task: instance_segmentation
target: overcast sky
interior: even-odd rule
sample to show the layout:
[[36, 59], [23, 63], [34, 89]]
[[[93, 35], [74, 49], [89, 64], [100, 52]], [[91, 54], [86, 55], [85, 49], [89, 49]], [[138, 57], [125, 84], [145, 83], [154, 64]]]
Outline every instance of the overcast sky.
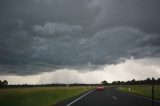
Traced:
[[0, 0], [0, 80], [7, 79], [10, 84], [27, 83], [52, 83], [56, 82], [65, 83], [72, 83], [76, 82], [81, 83], [97, 83], [103, 80], [113, 81], [118, 80], [143, 79], [153, 76], [157, 78], [160, 77], [160, 5], [160, 0]]

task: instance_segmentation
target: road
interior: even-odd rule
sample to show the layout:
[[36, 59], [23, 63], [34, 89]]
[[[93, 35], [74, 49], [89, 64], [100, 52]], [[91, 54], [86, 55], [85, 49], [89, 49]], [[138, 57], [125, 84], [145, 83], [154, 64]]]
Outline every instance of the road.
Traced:
[[[55, 106], [152, 106], [152, 101], [149, 99], [139, 96], [129, 94], [120, 92], [118, 91], [114, 88], [106, 88], [105, 90], [101, 91], [94, 90], [86, 93], [78, 97], [72, 98], [72, 99], [61, 102]], [[160, 106], [160, 101], [155, 101], [155, 106]]]

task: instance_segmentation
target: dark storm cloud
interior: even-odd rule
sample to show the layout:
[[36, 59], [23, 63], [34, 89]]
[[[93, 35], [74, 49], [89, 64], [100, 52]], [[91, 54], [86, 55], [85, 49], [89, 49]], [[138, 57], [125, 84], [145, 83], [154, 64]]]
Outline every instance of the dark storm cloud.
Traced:
[[160, 33], [159, 26], [160, 28], [160, 22], [159, 17], [160, 19], [160, 6], [159, 8], [160, 1], [154, 0], [153, 1], [147, 0], [126, 0], [100, 0], [104, 2], [101, 2], [100, 4], [102, 8], [101, 13], [97, 22], [98, 25], [101, 26], [100, 28], [108, 27], [123, 26], [133, 27], [141, 29], [141, 30], [149, 33], [151, 32], [156, 33]]
[[160, 12], [159, 1], [154, 0], [154, 1], [147, 0], [143, 1], [135, 0], [134, 1], [128, 0], [62, 0], [16, 0], [12, 1], [8, 0], [0, 0], [0, 63], [0, 73], [7, 74], [20, 74], [24, 75], [29, 74], [36, 74], [42, 72], [59, 69], [60, 68], [76, 68], [80, 69], [89, 68], [95, 68], [102, 65], [116, 63], [125, 58], [136, 57], [134, 58], [151, 57], [160, 57], [160, 34], [159, 30], [160, 26]]

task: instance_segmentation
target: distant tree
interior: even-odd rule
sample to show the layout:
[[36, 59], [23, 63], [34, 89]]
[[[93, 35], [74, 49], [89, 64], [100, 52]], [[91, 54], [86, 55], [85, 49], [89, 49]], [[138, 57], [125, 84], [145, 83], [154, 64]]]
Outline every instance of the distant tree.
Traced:
[[3, 84], [1, 80], [0, 81], [0, 87], [2, 87], [2, 83]]
[[134, 79], [130, 81], [131, 86], [132, 85], [136, 84], [136, 80]]
[[156, 82], [158, 84], [160, 84], [160, 78], [158, 78]]
[[7, 86], [8, 85], [8, 81], [6, 80], [5, 79], [2, 83], [3, 86]]
[[144, 80], [144, 83], [147, 84], [152, 84], [152, 80], [150, 78], [146, 78], [148, 79]]
[[105, 80], [101, 82], [101, 84], [106, 85], [109, 83]]

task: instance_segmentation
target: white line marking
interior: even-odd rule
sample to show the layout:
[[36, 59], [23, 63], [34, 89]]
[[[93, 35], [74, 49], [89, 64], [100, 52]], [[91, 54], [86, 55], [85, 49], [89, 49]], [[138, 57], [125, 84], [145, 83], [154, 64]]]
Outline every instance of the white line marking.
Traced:
[[[149, 100], [153, 101], [152, 100], [152, 99], [145, 97], [133, 94], [130, 94], [130, 95], [138, 97]], [[154, 100], [155, 102], [160, 103], [160, 101], [158, 100]]]
[[111, 96], [116, 100], [118, 100], [115, 96]]
[[78, 98], [67, 105], [65, 106], [69, 106], [73, 104], [74, 103], [87, 95], [92, 92], [96, 90], [92, 90], [90, 91]]

